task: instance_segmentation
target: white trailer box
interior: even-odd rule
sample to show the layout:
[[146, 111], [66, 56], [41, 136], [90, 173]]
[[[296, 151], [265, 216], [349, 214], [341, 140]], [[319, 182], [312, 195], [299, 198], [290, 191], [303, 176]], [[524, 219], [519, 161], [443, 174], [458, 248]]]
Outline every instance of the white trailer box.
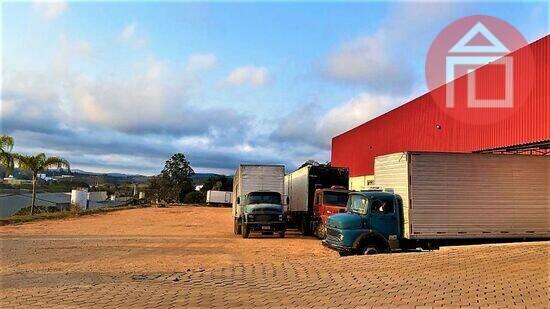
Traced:
[[208, 190], [206, 196], [206, 202], [209, 204], [231, 204], [232, 202], [232, 192], [226, 191], [225, 191]]
[[236, 218], [240, 217], [241, 213], [240, 207], [237, 203], [237, 198], [245, 195], [251, 192], [260, 191], [265, 191], [278, 192], [283, 198], [284, 174], [284, 165], [251, 165], [245, 164], [239, 166], [236, 171], [233, 181], [232, 208], [233, 216]]
[[403, 229], [405, 238], [414, 239], [501, 238], [550, 238], [550, 157], [534, 155], [509, 155], [403, 152], [377, 157], [375, 161], [375, 185], [389, 189], [403, 198]]

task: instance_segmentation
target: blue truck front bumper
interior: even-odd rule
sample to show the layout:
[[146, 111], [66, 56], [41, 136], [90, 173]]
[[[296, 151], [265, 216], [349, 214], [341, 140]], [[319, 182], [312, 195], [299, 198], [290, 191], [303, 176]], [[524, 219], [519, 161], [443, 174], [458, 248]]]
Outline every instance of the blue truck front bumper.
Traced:
[[341, 245], [332, 241], [325, 239], [326, 240], [322, 240], [322, 242], [323, 246], [327, 247], [336, 251], [343, 253], [351, 253], [355, 252], [355, 249], [353, 247], [349, 247]]

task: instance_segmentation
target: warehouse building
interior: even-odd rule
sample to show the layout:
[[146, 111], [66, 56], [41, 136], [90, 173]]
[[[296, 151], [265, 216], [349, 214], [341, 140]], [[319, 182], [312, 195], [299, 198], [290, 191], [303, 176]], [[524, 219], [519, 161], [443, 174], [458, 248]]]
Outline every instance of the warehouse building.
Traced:
[[[350, 168], [350, 189], [359, 190], [374, 185], [374, 157], [404, 151], [420, 151], [469, 153], [473, 152], [492, 153], [550, 154], [550, 67], [549, 63], [550, 47], [550, 35], [507, 55], [513, 59], [514, 80], [520, 80], [514, 91], [514, 100], [522, 104], [513, 110], [502, 108], [458, 109], [451, 113], [442, 108], [438, 100], [445, 99], [445, 85], [376, 118], [333, 138], [331, 160], [333, 166]], [[488, 65], [455, 80], [454, 85], [458, 103], [468, 96], [466, 85], [470, 74], [489, 72]], [[494, 91], [493, 84], [502, 80], [485, 73], [490, 79], [484, 82], [486, 90]], [[463, 120], [466, 118], [475, 120], [475, 116], [488, 121], [476, 122]], [[457, 116], [456, 112], [461, 113], [477, 113], [472, 116], [463, 114]]]

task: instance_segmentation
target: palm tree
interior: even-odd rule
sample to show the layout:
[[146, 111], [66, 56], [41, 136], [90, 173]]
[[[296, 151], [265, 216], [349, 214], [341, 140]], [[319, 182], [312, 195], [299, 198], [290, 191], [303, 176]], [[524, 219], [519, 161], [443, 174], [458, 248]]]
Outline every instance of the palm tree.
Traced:
[[14, 143], [13, 138], [9, 136], [5, 135], [1, 135], [3, 136], [0, 136], [0, 164], [5, 166], [6, 168], [6, 176], [10, 175], [12, 173], [14, 165], [13, 155], [11, 153], [12, 148], [13, 150]]
[[58, 157], [46, 157], [45, 153], [40, 153], [34, 156], [29, 156], [18, 154], [13, 155], [15, 160], [20, 168], [24, 170], [31, 171], [33, 175], [32, 178], [32, 201], [30, 214], [33, 216], [36, 197], [36, 185], [37, 181], [38, 173], [45, 171], [50, 168], [55, 167], [59, 169], [66, 167], [70, 173], [70, 165], [68, 161], [62, 158]]

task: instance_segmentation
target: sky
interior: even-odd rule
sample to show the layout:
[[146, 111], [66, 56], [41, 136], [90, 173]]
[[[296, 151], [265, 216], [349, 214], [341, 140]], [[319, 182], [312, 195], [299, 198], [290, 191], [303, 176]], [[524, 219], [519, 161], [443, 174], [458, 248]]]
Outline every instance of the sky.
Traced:
[[30, 154], [41, 152], [66, 158], [73, 168], [97, 172], [116, 172], [150, 175], [158, 174], [169, 157], [176, 152], [184, 153], [196, 171], [232, 174], [239, 163], [284, 163], [289, 171], [307, 160], [330, 161], [331, 138], [405, 103], [427, 91], [424, 73], [426, 53], [437, 34], [455, 20], [472, 15], [488, 15], [502, 19], [517, 28], [530, 43], [548, 34], [550, 7], [547, 1], [507, 2], [486, 1], [482, 2], [299, 2], [192, 2], [105, 1], [101, 2], [2, 2], [0, 131], [15, 138], [15, 151]]

